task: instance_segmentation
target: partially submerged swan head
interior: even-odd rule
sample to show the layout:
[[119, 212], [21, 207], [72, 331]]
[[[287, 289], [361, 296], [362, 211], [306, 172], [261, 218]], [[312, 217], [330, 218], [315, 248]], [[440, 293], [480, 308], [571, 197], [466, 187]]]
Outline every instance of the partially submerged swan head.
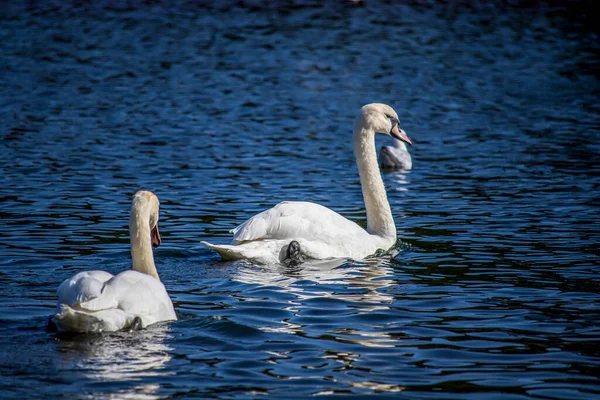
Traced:
[[152, 251], [152, 247], [158, 247], [161, 243], [161, 237], [158, 229], [159, 209], [159, 201], [156, 195], [150, 191], [140, 190], [134, 195], [131, 208], [130, 225], [131, 251], [134, 270], [154, 276], [158, 279], [158, 275], [154, 263]]
[[389, 135], [412, 146], [412, 142], [405, 132], [399, 127], [399, 119], [397, 113], [388, 105], [380, 103], [373, 103], [365, 105], [361, 109], [361, 115], [364, 126], [370, 127], [375, 132]]

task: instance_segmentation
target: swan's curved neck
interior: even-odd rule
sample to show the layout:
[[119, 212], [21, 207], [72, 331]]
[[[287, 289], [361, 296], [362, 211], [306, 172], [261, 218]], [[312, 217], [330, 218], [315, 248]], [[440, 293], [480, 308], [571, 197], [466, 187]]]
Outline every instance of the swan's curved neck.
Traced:
[[131, 213], [130, 222], [130, 233], [132, 264], [133, 270], [150, 275], [158, 279], [159, 278], [154, 261], [151, 240], [151, 233], [149, 223], [151, 213], [147, 210], [137, 208], [133, 208]]
[[360, 116], [357, 121], [354, 127], [354, 134], [353, 138], [355, 155], [357, 163], [367, 215], [367, 232], [384, 238], [396, 240], [396, 228], [377, 161], [375, 142], [375, 132], [365, 126], [364, 117]]
[[396, 139], [394, 139], [394, 147], [395, 147], [402, 150], [406, 152], [408, 152], [407, 146], [406, 145], [403, 141]]

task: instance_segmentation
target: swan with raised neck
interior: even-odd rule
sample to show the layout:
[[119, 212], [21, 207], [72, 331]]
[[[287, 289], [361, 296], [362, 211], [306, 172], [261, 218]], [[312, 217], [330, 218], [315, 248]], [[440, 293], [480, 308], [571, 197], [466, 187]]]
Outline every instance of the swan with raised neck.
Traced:
[[392, 108], [384, 104], [375, 103], [363, 106], [354, 126], [354, 133], [353, 137], [354, 149], [367, 215], [367, 232], [395, 242], [396, 238], [396, 229], [395, 224], [378, 164], [375, 145], [375, 133], [386, 133], [391, 135], [395, 134], [408, 140], [406, 134], [398, 128], [398, 116]]
[[152, 192], [146, 191], [138, 191], [134, 196], [131, 208], [129, 227], [130, 233], [132, 264], [132, 269], [136, 271], [150, 275], [160, 280], [155, 264], [152, 247], [160, 246], [161, 240], [158, 228], [159, 208], [159, 200]]
[[158, 246], [161, 241], [158, 230], [159, 200], [151, 191], [138, 191], [134, 196], [131, 208], [130, 228], [132, 268], [115, 276], [105, 271], [95, 270], [81, 272], [63, 282], [58, 289], [58, 300], [56, 312], [51, 320], [59, 331], [90, 332], [115, 331], [123, 329], [140, 329], [157, 322], [177, 319], [172, 302], [158, 275], [154, 261], [152, 246]]
[[367, 230], [326, 207], [310, 202], [283, 202], [270, 209], [256, 215], [231, 231], [234, 235], [233, 245], [216, 245], [202, 241], [204, 245], [216, 251], [225, 259], [245, 259], [266, 264], [286, 262], [289, 244], [294, 241], [294, 253], [300, 253], [308, 258], [319, 259], [342, 257], [360, 259], [372, 254], [378, 249], [387, 250], [396, 243], [396, 228], [378, 165], [374, 137], [375, 133], [386, 134], [410, 144], [413, 144], [404, 131], [400, 129], [398, 115], [390, 106], [379, 103], [372, 103], [362, 107], [354, 125], [353, 143], [367, 215]]

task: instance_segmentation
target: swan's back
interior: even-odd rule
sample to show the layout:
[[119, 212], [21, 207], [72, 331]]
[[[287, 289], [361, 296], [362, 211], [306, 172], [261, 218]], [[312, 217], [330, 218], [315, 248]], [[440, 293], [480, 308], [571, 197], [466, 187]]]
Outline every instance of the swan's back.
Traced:
[[130, 270], [115, 276], [103, 271], [88, 271], [80, 273], [62, 283], [58, 290], [59, 298], [56, 315], [52, 318], [60, 331], [88, 332], [111, 331], [120, 330], [131, 326], [135, 318], [139, 317], [144, 327], [159, 321], [172, 320], [177, 319], [172, 304], [164, 285], [158, 280], [146, 274]]
[[77, 274], [69, 279], [65, 280], [59, 287], [58, 292], [57, 290], [58, 296], [57, 313], [60, 309], [60, 304], [74, 305], [82, 303], [101, 296], [105, 283], [113, 277], [113, 275], [105, 271], [85, 271]]
[[405, 144], [398, 140], [394, 140], [394, 146], [382, 146], [380, 152], [380, 164], [382, 168], [387, 169], [412, 169], [412, 158], [410, 154], [407, 149]]
[[127, 312], [141, 317], [144, 327], [153, 323], [164, 320], [173, 320], [177, 318], [173, 308], [172, 302], [164, 285], [160, 280], [146, 274], [131, 270], [120, 273], [106, 285], [112, 288], [118, 293], [119, 307]]
[[363, 235], [367, 232], [355, 223], [345, 218], [336, 212], [316, 203], [308, 202], [281, 202], [272, 208], [256, 215], [231, 231], [234, 235], [233, 239], [234, 245], [249, 241], [269, 239], [290, 239], [299, 240], [304, 239], [316, 242], [332, 243], [337, 242], [343, 243], [350, 237], [356, 238], [356, 235]]

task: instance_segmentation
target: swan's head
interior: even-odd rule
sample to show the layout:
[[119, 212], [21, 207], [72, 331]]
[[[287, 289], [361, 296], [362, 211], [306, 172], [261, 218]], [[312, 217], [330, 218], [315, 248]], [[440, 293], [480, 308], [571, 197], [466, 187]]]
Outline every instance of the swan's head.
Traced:
[[142, 219], [137, 223], [148, 223], [151, 234], [151, 243], [153, 247], [157, 247], [161, 244], [161, 240], [158, 228], [159, 210], [159, 201], [156, 195], [150, 191], [140, 190], [134, 195], [132, 204], [131, 213], [132, 222], [135, 219]]
[[399, 127], [399, 119], [397, 113], [388, 105], [380, 103], [371, 103], [362, 107], [361, 112], [365, 125], [371, 128], [375, 132], [389, 135], [397, 139], [412, 145], [412, 142], [405, 132]]

